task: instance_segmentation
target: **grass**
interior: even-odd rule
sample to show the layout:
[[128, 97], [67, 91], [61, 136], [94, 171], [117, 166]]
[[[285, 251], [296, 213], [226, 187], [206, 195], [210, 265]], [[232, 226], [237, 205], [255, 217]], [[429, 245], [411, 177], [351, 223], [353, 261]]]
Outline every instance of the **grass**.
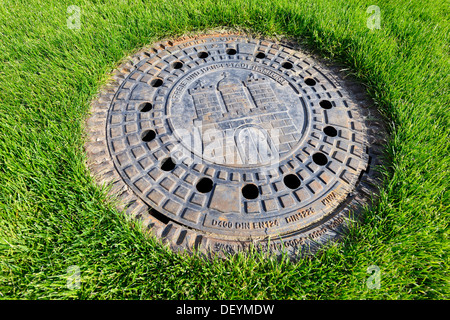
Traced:
[[[449, 147], [449, 73], [449, 4], [445, 1], [330, 0], [200, 1], [78, 1], [0, 0], [0, 291], [1, 299], [449, 299], [449, 248], [448, 233], [450, 152]], [[353, 227], [343, 244], [330, 246], [315, 258], [302, 260], [295, 264], [239, 255], [226, 260], [206, 261], [200, 257], [174, 254], [154, 240], [148, 239], [116, 212], [105, 191], [96, 186], [85, 167], [84, 140], [84, 121], [88, 115], [90, 101], [120, 60], [140, 47], [159, 39], [223, 26], [244, 29], [270, 36], [282, 34], [291, 36], [323, 57], [342, 64], [355, 77], [364, 84], [388, 124], [390, 137], [386, 147], [379, 201], [365, 215], [361, 225]], [[381, 8], [381, 29], [368, 30], [366, 8], [375, 4]], [[67, 28], [68, 5], [81, 7], [81, 29], [73, 30]], [[81, 278], [81, 288], [67, 288], [67, 268], [78, 265]], [[380, 267], [380, 289], [371, 289], [365, 284], [371, 274], [366, 271], [371, 264]]]

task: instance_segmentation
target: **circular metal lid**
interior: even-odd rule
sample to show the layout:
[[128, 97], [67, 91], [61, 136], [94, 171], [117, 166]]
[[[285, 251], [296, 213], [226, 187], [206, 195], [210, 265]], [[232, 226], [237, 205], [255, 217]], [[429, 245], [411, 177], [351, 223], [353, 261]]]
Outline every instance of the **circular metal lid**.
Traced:
[[264, 249], [279, 251], [284, 248], [294, 255], [305, 248], [335, 237], [344, 220], [343, 211], [369, 162], [367, 130], [358, 106], [330, 72], [305, 54], [278, 43], [234, 35], [200, 37], [162, 44], [157, 48], [142, 50], [116, 72], [116, 82], [108, 85], [93, 103], [93, 115], [89, 121], [90, 142], [87, 147], [92, 170], [103, 182], [113, 182], [113, 192], [123, 200], [130, 215], [140, 218], [159, 237], [167, 239], [174, 248], [200, 248], [215, 251], [236, 251], [256, 242]]

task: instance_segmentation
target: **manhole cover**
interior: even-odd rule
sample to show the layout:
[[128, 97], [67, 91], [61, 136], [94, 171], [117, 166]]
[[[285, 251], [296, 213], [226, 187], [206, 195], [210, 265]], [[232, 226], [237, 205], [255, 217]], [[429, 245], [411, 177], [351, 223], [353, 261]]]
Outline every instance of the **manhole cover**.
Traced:
[[115, 82], [107, 86], [93, 103], [93, 114], [88, 123], [90, 141], [87, 146], [91, 170], [104, 182], [113, 182], [113, 194], [120, 196], [129, 215], [141, 219], [157, 236], [168, 240], [173, 248], [191, 249], [198, 246], [205, 251], [238, 251], [256, 243], [261, 249], [280, 252], [283, 248], [293, 255], [315, 247], [338, 236], [357, 195], [356, 188], [369, 165], [368, 130], [358, 105], [331, 74], [309, 57], [282, 44], [234, 35], [206, 36], [165, 43], [139, 52], [115, 73]]

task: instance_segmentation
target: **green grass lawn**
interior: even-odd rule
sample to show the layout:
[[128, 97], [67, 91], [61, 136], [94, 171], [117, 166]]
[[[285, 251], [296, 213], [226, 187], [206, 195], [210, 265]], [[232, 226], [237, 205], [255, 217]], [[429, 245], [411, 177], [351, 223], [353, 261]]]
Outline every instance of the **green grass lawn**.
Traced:
[[[450, 101], [449, 26], [450, 6], [448, 1], [328, 0], [201, 1], [197, 0], [171, 1], [78, 1], [0, 0], [0, 299], [376, 299], [449, 299], [449, 243]], [[219, 27], [231, 27], [268, 36], [283, 35], [292, 37], [322, 57], [343, 65], [351, 75], [364, 84], [384, 118], [389, 129], [389, 140], [386, 145], [379, 201], [365, 215], [360, 225], [353, 227], [342, 244], [331, 246], [314, 258], [293, 263], [240, 255], [224, 260], [208, 261], [200, 257], [175, 254], [131, 225], [107, 198], [106, 191], [97, 187], [86, 168], [84, 122], [88, 115], [90, 101], [122, 58], [143, 46], [160, 39]], [[366, 23], [371, 14], [365, 11], [370, 5], [378, 5], [381, 16], [380, 29], [369, 30]], [[68, 29], [67, 19], [73, 15], [66, 11], [71, 4], [81, 7], [80, 29]], [[67, 270], [72, 266], [79, 268], [81, 285], [78, 289], [67, 285]], [[366, 285], [371, 275], [367, 269], [373, 265], [379, 267], [380, 285], [377, 289]]]

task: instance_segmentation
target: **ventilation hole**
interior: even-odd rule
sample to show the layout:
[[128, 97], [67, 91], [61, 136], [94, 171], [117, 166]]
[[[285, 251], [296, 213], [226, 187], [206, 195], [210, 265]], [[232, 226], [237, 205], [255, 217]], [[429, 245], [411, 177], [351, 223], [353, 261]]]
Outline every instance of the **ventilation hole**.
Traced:
[[325, 154], [318, 152], [319, 153], [315, 153], [312, 158], [315, 164], [316, 163], [318, 165], [323, 166], [327, 164], [328, 160]]
[[286, 186], [291, 189], [297, 189], [300, 185], [301, 184], [300, 180], [298, 176], [294, 174], [289, 174], [284, 177], [283, 181]]
[[187, 234], [187, 231], [186, 230], [182, 230], [180, 233], [178, 238], [176, 242], [177, 245], [181, 245], [185, 239]]
[[197, 190], [201, 193], [207, 193], [211, 191], [213, 187], [213, 181], [209, 178], [202, 178], [197, 184], [196, 186]]
[[177, 69], [181, 69], [183, 67], [183, 63], [180, 61], [176, 61], [172, 63], [172, 68]]
[[156, 138], [156, 134], [154, 130], [147, 130], [145, 131], [144, 131], [141, 137], [142, 141], [147, 142], [151, 141]]
[[170, 171], [174, 169], [176, 165], [172, 159], [173, 158], [169, 158], [171, 157], [167, 158], [162, 162], [161, 169], [164, 171]]
[[293, 68], [293, 64], [289, 62], [284, 62], [280, 65], [284, 68], [287, 69], [291, 69]]
[[161, 234], [161, 237], [164, 238], [168, 235], [171, 230], [173, 226], [172, 224], [168, 224], [163, 230]]
[[328, 126], [324, 128], [323, 131], [327, 136], [333, 137], [337, 136], [337, 131], [334, 127], [330, 126]]
[[326, 100], [323, 100], [319, 102], [319, 104], [322, 108], [327, 109], [331, 109], [332, 107], [332, 103], [330, 101]]
[[361, 171], [358, 177], [358, 181], [361, 181], [363, 177], [363, 175], [367, 172], [365, 170], [361, 170]]
[[233, 48], [228, 48], [227, 50], [226, 48], [226, 53], [229, 55], [234, 55], [238, 52]]
[[242, 188], [242, 192], [243, 196], [247, 199], [253, 199], [257, 198], [259, 194], [259, 190], [257, 186], [253, 184], [247, 184]]
[[151, 103], [147, 102], [143, 103], [139, 106], [139, 111], [142, 112], [146, 112], [150, 111], [153, 107]]
[[304, 80], [306, 84], [310, 86], [314, 86], [316, 83], [317, 82], [313, 79], [311, 78], [307, 78]]
[[207, 52], [201, 51], [203, 52], [198, 52], [197, 56], [202, 59], [206, 59], [209, 55]]
[[199, 249], [201, 245], [203, 240], [203, 236], [199, 235], [195, 238], [194, 246], [194, 250], [195, 248], [196, 250]]
[[163, 84], [163, 80], [159, 78], [155, 78], [151, 80], [150, 85], [153, 87], [159, 87]]
[[256, 54], [256, 58], [260, 59], [264, 59], [266, 57], [265, 53], [261, 52], [259, 52]]

